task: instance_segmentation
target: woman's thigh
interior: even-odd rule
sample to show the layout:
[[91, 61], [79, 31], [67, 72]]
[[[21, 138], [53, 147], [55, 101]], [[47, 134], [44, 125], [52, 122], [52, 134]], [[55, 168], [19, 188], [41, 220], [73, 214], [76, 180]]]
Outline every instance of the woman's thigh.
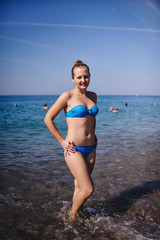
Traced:
[[86, 163], [86, 161], [83, 156], [80, 152], [74, 152], [76, 153], [71, 153], [65, 157], [66, 162], [72, 174], [77, 181], [80, 186], [81, 189], [81, 187], [84, 188], [90, 186], [92, 186], [92, 182], [90, 177], [90, 173], [88, 167]]
[[96, 157], [96, 149], [94, 149], [91, 153], [86, 156], [86, 161], [90, 174], [91, 174], [94, 168]]

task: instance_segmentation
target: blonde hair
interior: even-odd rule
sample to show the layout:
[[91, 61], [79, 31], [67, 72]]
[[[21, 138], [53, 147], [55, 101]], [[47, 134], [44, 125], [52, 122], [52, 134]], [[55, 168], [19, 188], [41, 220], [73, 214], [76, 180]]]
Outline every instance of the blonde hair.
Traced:
[[72, 76], [73, 79], [74, 77], [74, 69], [77, 67], [86, 67], [89, 74], [90, 75], [89, 67], [84, 63], [80, 60], [78, 60], [74, 63], [74, 67], [73, 65], [71, 72]]

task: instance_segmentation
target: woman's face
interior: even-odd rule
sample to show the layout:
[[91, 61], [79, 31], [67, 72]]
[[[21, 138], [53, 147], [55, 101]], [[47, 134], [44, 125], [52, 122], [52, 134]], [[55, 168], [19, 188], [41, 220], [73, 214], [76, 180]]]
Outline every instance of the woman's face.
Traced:
[[88, 86], [90, 82], [90, 74], [88, 73], [88, 69], [85, 67], [76, 67], [74, 70], [74, 78], [72, 78], [72, 80], [77, 88], [82, 89], [80, 90], [85, 90]]

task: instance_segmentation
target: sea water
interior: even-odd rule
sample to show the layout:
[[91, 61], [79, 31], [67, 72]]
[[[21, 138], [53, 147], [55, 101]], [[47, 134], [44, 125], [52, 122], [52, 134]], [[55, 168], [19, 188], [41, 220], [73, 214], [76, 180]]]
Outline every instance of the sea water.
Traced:
[[[73, 184], [73, 178], [66, 165], [62, 152], [61, 146], [51, 134], [45, 125], [44, 120], [47, 110], [41, 109], [46, 103], [50, 108], [59, 96], [0, 96], [0, 213], [0, 233], [2, 239], [80, 239], [84, 240], [97, 239], [160, 239], [160, 116], [160, 96], [98, 96], [99, 113], [96, 118], [96, 134], [98, 139], [97, 156], [95, 167], [92, 176], [95, 187], [93, 195], [87, 200], [84, 206], [83, 213], [79, 214], [78, 219], [75, 223], [69, 223], [67, 213], [72, 204]], [[63, 110], [55, 120], [56, 125], [63, 137], [67, 136], [67, 127]], [[115, 113], [108, 111], [111, 106], [119, 108], [119, 112]]]

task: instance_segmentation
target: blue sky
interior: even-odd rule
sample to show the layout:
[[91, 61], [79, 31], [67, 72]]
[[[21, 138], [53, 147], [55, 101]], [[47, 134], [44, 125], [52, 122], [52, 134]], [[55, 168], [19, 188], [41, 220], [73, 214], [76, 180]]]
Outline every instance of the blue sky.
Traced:
[[0, 0], [0, 94], [60, 94], [64, 91], [73, 89], [73, 84], [71, 80], [71, 69], [75, 61], [79, 59], [89, 65], [91, 73], [91, 82], [89, 88], [98, 94], [153, 95], [160, 95], [160, 0], [84, 0], [78, 1], [66, 0], [26, 0]]

